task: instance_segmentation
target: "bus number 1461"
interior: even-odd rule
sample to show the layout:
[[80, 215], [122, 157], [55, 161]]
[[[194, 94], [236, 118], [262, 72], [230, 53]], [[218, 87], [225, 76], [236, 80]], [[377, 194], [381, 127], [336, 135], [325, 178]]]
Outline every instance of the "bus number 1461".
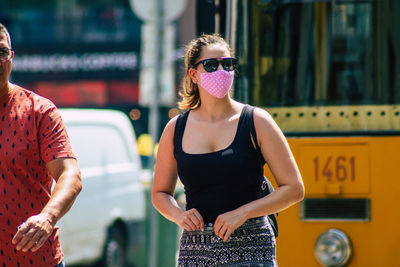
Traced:
[[315, 181], [319, 181], [321, 178], [326, 177], [329, 182], [335, 177], [339, 181], [343, 182], [347, 179], [351, 179], [351, 181], [355, 181], [355, 157], [351, 156], [350, 158], [343, 156], [339, 156], [335, 157], [330, 155], [326, 160], [327, 161], [321, 160], [318, 156], [313, 159], [314, 164], [315, 176]]

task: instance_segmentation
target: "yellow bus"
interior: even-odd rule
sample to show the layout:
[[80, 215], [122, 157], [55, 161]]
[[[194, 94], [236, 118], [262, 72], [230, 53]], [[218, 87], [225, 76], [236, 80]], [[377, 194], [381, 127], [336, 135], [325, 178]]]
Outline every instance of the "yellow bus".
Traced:
[[[278, 215], [279, 233], [277, 240], [277, 260], [281, 267], [346, 266], [400, 266], [400, 230], [397, 226], [400, 221], [400, 177], [399, 173], [400, 163], [400, 59], [400, 0], [392, 0], [229, 0], [216, 2], [224, 3], [224, 33], [240, 60], [240, 66], [234, 87], [234, 97], [239, 100], [262, 107], [269, 111], [286, 135], [302, 174], [306, 190], [305, 200]], [[266, 166], [266, 176], [271, 175]]]

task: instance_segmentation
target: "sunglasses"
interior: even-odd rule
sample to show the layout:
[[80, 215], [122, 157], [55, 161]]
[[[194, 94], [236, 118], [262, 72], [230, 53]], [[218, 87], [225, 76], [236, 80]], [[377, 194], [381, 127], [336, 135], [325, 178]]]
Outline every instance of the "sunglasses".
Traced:
[[12, 57], [13, 59], [14, 51], [12, 49], [6, 48], [0, 48], [0, 60], [3, 61], [7, 61], [11, 59]]
[[218, 70], [219, 64], [221, 64], [221, 65], [225, 71], [231, 71], [235, 70], [238, 64], [238, 59], [234, 58], [223, 58], [219, 59], [215, 58], [211, 58], [207, 59], [204, 59], [193, 65], [195, 69], [199, 64], [203, 64], [204, 69], [208, 72], [213, 72]]

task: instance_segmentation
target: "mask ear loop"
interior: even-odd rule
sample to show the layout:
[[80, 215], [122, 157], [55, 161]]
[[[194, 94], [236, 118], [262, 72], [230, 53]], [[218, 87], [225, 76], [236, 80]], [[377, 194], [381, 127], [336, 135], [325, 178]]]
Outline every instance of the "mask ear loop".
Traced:
[[[197, 72], [201, 75], [201, 71], [200, 73], [197, 69], [194, 68], [190, 68]], [[193, 83], [197, 85], [198, 87], [198, 83], [193, 81], [192, 77], [190, 77]], [[190, 74], [189, 73], [189, 75], [190, 75]]]
[[14, 51], [11, 51], [11, 58], [9, 59], [13, 59], [14, 57]]

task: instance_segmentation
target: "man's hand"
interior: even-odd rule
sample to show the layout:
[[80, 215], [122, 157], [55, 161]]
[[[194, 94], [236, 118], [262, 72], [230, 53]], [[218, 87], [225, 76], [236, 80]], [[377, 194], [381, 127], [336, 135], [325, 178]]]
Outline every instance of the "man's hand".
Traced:
[[21, 250], [26, 253], [29, 250], [33, 252], [37, 251], [47, 240], [52, 233], [55, 226], [50, 222], [50, 218], [44, 214], [40, 214], [29, 217], [27, 221], [19, 226], [18, 230], [13, 239], [12, 242], [15, 245], [17, 250]]
[[214, 224], [214, 231], [216, 235], [225, 241], [227, 241], [230, 236], [234, 230], [235, 230], [243, 224], [247, 219], [244, 213], [239, 211], [240, 210], [232, 210], [234, 211], [227, 212], [222, 214], [218, 216]]
[[55, 179], [57, 181], [49, 201], [39, 214], [29, 217], [26, 222], [20, 225], [17, 232], [11, 242], [16, 245], [16, 249], [25, 252], [29, 250], [33, 252], [37, 251], [47, 240], [52, 233], [57, 222], [70, 208], [82, 188], [80, 172], [76, 160], [71, 158], [61, 158], [50, 161], [46, 164], [48, 171]]

